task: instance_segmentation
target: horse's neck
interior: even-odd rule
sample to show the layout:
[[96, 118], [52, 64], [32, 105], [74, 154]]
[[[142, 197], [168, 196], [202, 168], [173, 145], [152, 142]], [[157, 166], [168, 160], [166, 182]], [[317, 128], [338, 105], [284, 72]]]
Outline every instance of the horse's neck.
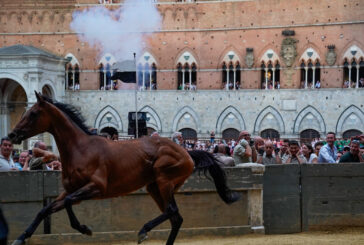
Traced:
[[62, 159], [69, 160], [70, 156], [71, 157], [70, 153], [74, 151], [78, 144], [83, 138], [87, 136], [85, 132], [84, 132], [69, 119], [64, 113], [57, 109], [56, 111], [52, 113], [52, 121], [51, 125], [50, 132], [54, 137]]

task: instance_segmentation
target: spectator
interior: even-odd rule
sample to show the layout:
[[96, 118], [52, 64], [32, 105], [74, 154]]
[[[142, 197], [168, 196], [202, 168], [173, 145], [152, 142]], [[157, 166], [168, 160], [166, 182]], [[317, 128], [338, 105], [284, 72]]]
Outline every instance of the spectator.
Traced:
[[319, 80], [318, 80], [315, 85], [316, 90], [317, 89], [320, 89], [321, 88], [321, 84]]
[[300, 149], [298, 141], [292, 140], [290, 141], [289, 142], [289, 147], [288, 154], [285, 154], [282, 158], [282, 163], [287, 164], [291, 163], [296, 164], [308, 163], [307, 162], [307, 161], [303, 155], [301, 154], [300, 153], [299, 149]]
[[234, 159], [230, 156], [229, 155], [230, 151], [229, 147], [228, 147], [223, 144], [219, 144], [215, 146], [214, 152], [213, 152], [215, 156], [219, 161], [223, 167], [228, 167], [235, 166], [235, 164]]
[[23, 171], [25, 170], [29, 170], [29, 166], [28, 164], [30, 157], [29, 152], [27, 151], [22, 151], [19, 156], [19, 162]]
[[233, 157], [235, 162], [235, 164], [252, 162], [252, 146], [254, 142], [255, 141], [251, 141], [250, 135], [248, 131], [241, 131], [238, 138], [238, 142], [234, 149], [233, 153]]
[[336, 163], [340, 163], [339, 162], [343, 154], [341, 151], [338, 151], [336, 161]]
[[258, 150], [257, 163], [260, 163], [264, 165], [273, 164], [280, 164], [281, 162], [281, 160], [278, 154], [278, 151], [275, 155], [275, 156], [273, 155], [274, 147], [273, 142], [269, 141], [266, 141], [264, 147], [265, 148], [259, 148]]
[[326, 138], [326, 140], [327, 144], [322, 147], [321, 148], [319, 153], [318, 162], [321, 163], [336, 163], [337, 155], [337, 149], [334, 144], [335, 140], [336, 140], [335, 133], [331, 132], [328, 132]]
[[181, 146], [184, 147], [184, 140], [181, 132], [177, 132], [173, 133], [173, 134], [171, 138], [172, 141]]
[[287, 155], [288, 155], [289, 144], [289, 140], [288, 139], [284, 139], [282, 143], [281, 144], [280, 150], [279, 153], [278, 153], [281, 159], [281, 163], [282, 161], [284, 156]]
[[8, 137], [3, 137], [1, 140], [0, 149], [1, 147], [0, 154], [0, 171], [6, 171], [13, 170], [17, 170], [17, 168], [16, 168], [13, 160], [11, 154], [13, 150], [13, 145]]
[[47, 164], [57, 160], [57, 157], [52, 153], [48, 151], [44, 142], [39, 141], [34, 144], [34, 146], [32, 152], [33, 156], [32, 157], [29, 161], [29, 169], [32, 170], [48, 170]]
[[321, 147], [325, 145], [324, 144], [322, 141], [319, 141], [315, 143], [314, 146], [314, 152], [318, 157]]
[[352, 162], [357, 162], [364, 163], [364, 157], [362, 153], [360, 151], [360, 141], [358, 140], [353, 140], [351, 143], [350, 147], [350, 151], [344, 154], [340, 159], [339, 163]]
[[302, 155], [306, 158], [307, 162], [308, 163], [316, 163], [318, 162], [317, 155], [315, 154], [311, 144], [305, 144], [301, 146]]
[[210, 136], [210, 143], [212, 143], [212, 145], [215, 141], [215, 132], [213, 131], [211, 131]]
[[350, 151], [350, 146], [344, 146], [342, 154], [344, 155], [345, 154]]
[[160, 136], [158, 132], [156, 131], [154, 131], [151, 135], [151, 137], [159, 137]]
[[1, 206], [0, 208], [0, 245], [5, 245], [7, 244], [7, 240], [8, 232], [9, 231], [7, 223], [2, 211]]

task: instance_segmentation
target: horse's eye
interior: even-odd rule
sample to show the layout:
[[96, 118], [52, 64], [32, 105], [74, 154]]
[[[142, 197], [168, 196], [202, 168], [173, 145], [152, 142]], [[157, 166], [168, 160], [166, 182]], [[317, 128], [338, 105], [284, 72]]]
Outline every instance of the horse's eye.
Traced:
[[32, 118], [37, 116], [37, 113], [33, 111], [30, 112], [30, 117], [32, 117]]

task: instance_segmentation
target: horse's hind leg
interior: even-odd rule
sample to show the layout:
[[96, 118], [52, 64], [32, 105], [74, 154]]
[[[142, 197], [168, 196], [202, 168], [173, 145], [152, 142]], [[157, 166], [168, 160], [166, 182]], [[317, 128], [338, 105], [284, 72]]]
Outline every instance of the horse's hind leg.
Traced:
[[92, 232], [90, 228], [85, 225], [81, 225], [74, 213], [72, 209], [72, 205], [80, 201], [90, 199], [94, 197], [100, 193], [98, 189], [96, 189], [94, 184], [92, 183], [91, 183], [81, 188], [75, 192], [65, 197], [64, 202], [64, 206], [67, 212], [70, 221], [71, 227], [79, 231], [80, 233], [92, 236]]
[[[183, 219], [179, 213], [178, 208], [175, 201], [173, 193], [174, 191], [173, 185], [170, 184], [162, 185], [162, 193], [159, 188], [156, 182], [147, 186], [148, 191], [156, 202], [163, 213], [161, 215], [145, 224], [138, 234], [138, 243], [140, 243], [147, 239], [147, 233], [155, 227], [162, 223], [168, 219], [170, 220], [172, 227], [171, 233], [168, 238], [167, 245], [172, 245], [174, 242], [183, 221]], [[158, 185], [161, 186], [161, 184]]]

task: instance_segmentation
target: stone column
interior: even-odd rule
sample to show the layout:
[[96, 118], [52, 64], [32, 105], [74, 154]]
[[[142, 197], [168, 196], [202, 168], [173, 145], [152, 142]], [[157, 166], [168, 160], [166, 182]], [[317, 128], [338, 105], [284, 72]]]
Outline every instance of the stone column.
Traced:
[[229, 86], [230, 82], [229, 75], [230, 70], [228, 66], [227, 69], [227, 79], [226, 90], [229, 90]]
[[192, 79], [192, 66], [190, 70], [189, 68], [189, 88], [191, 91]]
[[349, 74], [349, 88], [351, 88], [351, 70], [352, 66], [350, 65], [348, 66]]
[[307, 89], [308, 75], [308, 68], [309, 67], [305, 66], [305, 83], [304, 88]]
[[233, 71], [234, 77], [233, 90], [236, 90], [236, 70], [234, 67]]
[[2, 137], [5, 136], [9, 133], [9, 127], [10, 121], [9, 110], [7, 104], [1, 104], [0, 107], [0, 134]]
[[144, 90], [145, 86], [145, 71], [143, 68], [142, 77], [142, 90]]
[[311, 88], [315, 88], [315, 69], [317, 68], [314, 67], [312, 68], [313, 72], [312, 84]]
[[72, 89], [74, 92], [75, 88], [75, 70], [73, 70], [73, 79], [72, 83], [73, 81], [72, 85]]
[[360, 66], [361, 65], [357, 64], [356, 69], [357, 69], [356, 78], [356, 88], [359, 88], [359, 76]]
[[150, 73], [149, 71], [149, 78], [150, 88], [150, 92], [152, 89], [152, 69], [149, 69]]
[[265, 88], [267, 91], [268, 87], [268, 75], [267, 77], [268, 72], [268, 68], [265, 68]]
[[185, 90], [185, 68], [183, 68], [182, 71], [182, 90]]
[[273, 89], [272, 87], [273, 91], [275, 88], [275, 68], [272, 68], [272, 74], [273, 72], [272, 78], [273, 76], [272, 80], [273, 84]]
[[107, 73], [106, 68], [105, 66], [104, 73], [104, 83], [103, 90], [106, 90], [106, 71]]

